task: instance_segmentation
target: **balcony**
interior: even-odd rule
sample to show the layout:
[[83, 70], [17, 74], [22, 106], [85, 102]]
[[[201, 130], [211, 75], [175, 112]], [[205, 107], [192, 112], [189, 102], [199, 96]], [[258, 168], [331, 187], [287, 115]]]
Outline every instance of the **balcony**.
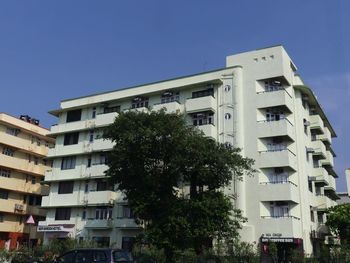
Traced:
[[207, 124], [205, 125], [195, 126], [204, 133], [206, 137], [211, 137], [216, 140], [217, 138], [217, 131], [216, 127], [212, 124]]
[[105, 151], [112, 150], [114, 143], [113, 145], [112, 141], [101, 138], [102, 139], [95, 139], [93, 143], [92, 144], [92, 151]]
[[117, 218], [119, 219], [115, 220], [115, 226], [116, 228], [129, 229], [136, 229], [141, 228], [135, 221], [135, 219], [131, 218]]
[[258, 138], [276, 137], [279, 136], [287, 136], [291, 139], [289, 140], [295, 141], [295, 131], [294, 127], [290, 121], [286, 118], [278, 121], [259, 121], [257, 126]]
[[281, 235], [283, 237], [301, 237], [302, 233], [301, 232], [302, 227], [301, 226], [301, 222], [299, 218], [291, 216], [282, 217], [278, 217], [262, 216], [261, 219], [259, 228], [263, 231], [263, 234], [267, 233], [271, 234], [273, 233], [277, 233]]
[[85, 228], [92, 229], [109, 229], [113, 228], [113, 220], [111, 219], [100, 220], [98, 219], [90, 219], [86, 222], [85, 227]]
[[50, 192], [48, 186], [42, 185], [39, 183], [32, 184], [31, 181], [27, 182], [26, 183], [25, 179], [21, 179], [10, 177], [11, 178], [4, 177], [0, 177], [0, 185], [2, 185], [2, 188], [13, 191], [31, 194], [42, 195], [46, 195]]
[[18, 135], [20, 136], [16, 136], [10, 135], [4, 132], [0, 132], [0, 141], [17, 148], [26, 152], [31, 152], [38, 155], [45, 156], [47, 155], [48, 149], [45, 145], [46, 144], [43, 144], [39, 146], [35, 143], [32, 143], [30, 140], [26, 139], [20, 137], [21, 134]]
[[28, 162], [28, 160], [9, 156], [2, 154], [0, 154], [0, 165], [4, 167], [5, 167], [28, 174], [44, 175], [45, 172], [48, 167], [41, 164], [35, 165], [34, 162]]
[[108, 165], [104, 164], [94, 164], [90, 167], [86, 168], [85, 172], [83, 172], [82, 176], [85, 177], [98, 177], [105, 176], [105, 170], [106, 172], [109, 168]]
[[46, 210], [41, 208], [41, 207], [36, 206], [32, 206], [28, 205], [26, 208], [26, 214], [28, 215], [32, 215], [45, 217], [47, 212]]
[[325, 195], [317, 195], [313, 197], [313, 201], [312, 206], [318, 208], [316, 209], [322, 211], [327, 209], [337, 204], [337, 203], [327, 196]]
[[206, 111], [210, 111], [215, 112], [217, 107], [216, 99], [212, 96], [203, 96], [205, 97], [189, 98], [187, 99], [185, 103], [186, 112], [189, 113], [202, 112]]
[[138, 107], [140, 108], [135, 108], [125, 109], [124, 112], [129, 112], [127, 111], [134, 112], [142, 112], [147, 113], [149, 112], [149, 108], [147, 107]]
[[296, 170], [297, 164], [296, 155], [288, 149], [283, 149], [285, 150], [273, 151], [260, 151], [259, 154], [259, 164], [260, 168], [265, 168], [284, 167], [288, 167], [294, 170]]
[[310, 130], [312, 130], [316, 131], [317, 134], [324, 134], [324, 125], [322, 120], [320, 116], [318, 115], [311, 115], [310, 118]]
[[262, 109], [262, 108], [281, 107], [281, 106], [286, 108], [290, 111], [288, 112], [293, 112], [293, 101], [291, 96], [286, 90], [282, 89], [283, 90], [279, 90], [268, 92], [261, 92], [257, 93], [257, 101], [256, 99], [257, 104], [257, 108]]
[[311, 148], [313, 148], [314, 152], [313, 151], [313, 156], [317, 157], [317, 159], [325, 159], [327, 155], [326, 148], [323, 142], [319, 140], [316, 140], [311, 142]]
[[259, 186], [259, 200], [262, 201], [290, 201], [295, 203], [299, 203], [300, 202], [299, 198], [298, 189], [297, 185], [289, 181], [288, 181], [284, 183], [261, 183]]
[[78, 131], [95, 128], [95, 120], [93, 119], [89, 119], [87, 120], [83, 120], [71, 122], [64, 123], [53, 125], [51, 128], [50, 135], [57, 135], [63, 133]]
[[115, 119], [118, 115], [118, 113], [116, 112], [110, 112], [112, 113], [108, 113], [102, 114], [104, 113], [98, 114], [96, 115], [95, 124], [96, 127], [102, 127], [107, 126], [113, 123]]
[[317, 135], [317, 139], [327, 143], [330, 144], [332, 143], [332, 140], [331, 133], [327, 127], [324, 127], [324, 134]]
[[118, 195], [116, 192], [107, 190], [108, 191], [90, 191], [90, 192], [83, 195], [80, 199], [80, 204], [89, 206], [100, 205], [113, 205]]
[[315, 178], [315, 184], [328, 185], [329, 183], [329, 177], [328, 173], [325, 168], [321, 167], [318, 167], [313, 169], [313, 174]]
[[79, 206], [83, 205], [79, 202], [79, 192], [74, 192], [70, 194], [59, 194], [56, 192], [51, 192], [49, 196], [43, 196], [42, 199], [42, 207], [60, 207], [75, 206]]
[[57, 145], [53, 148], [49, 149], [48, 156], [50, 158], [54, 157], [63, 156], [77, 155], [82, 153], [89, 144], [88, 142], [78, 142], [80, 143], [70, 145], [66, 145], [60, 144], [62, 145]]
[[334, 158], [331, 152], [330, 151], [326, 151], [326, 159], [320, 161], [322, 166], [327, 166], [334, 167]]
[[178, 101], [174, 101], [172, 102], [164, 103], [154, 104], [153, 107], [152, 111], [158, 111], [164, 108], [165, 109], [167, 113], [176, 113], [180, 114], [184, 112], [184, 105], [180, 104]]

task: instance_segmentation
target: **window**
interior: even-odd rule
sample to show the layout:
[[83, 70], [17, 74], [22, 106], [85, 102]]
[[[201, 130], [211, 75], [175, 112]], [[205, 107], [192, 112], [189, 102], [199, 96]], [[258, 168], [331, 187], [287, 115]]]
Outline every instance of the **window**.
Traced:
[[71, 133], [68, 133], [64, 135], [64, 143], [62, 144], [66, 145], [69, 145], [78, 144], [79, 138], [79, 132], [75, 132]]
[[89, 142], [93, 142], [94, 140], [94, 130], [90, 130], [89, 133]]
[[39, 158], [35, 156], [34, 157], [34, 164], [37, 165], [39, 164]]
[[13, 157], [14, 155], [15, 150], [9, 147], [6, 147], [6, 145], [3, 149], [2, 153], [5, 155]]
[[269, 92], [281, 90], [283, 89], [281, 82], [277, 80], [266, 80], [264, 83], [265, 92]]
[[102, 220], [111, 219], [112, 217], [112, 208], [108, 207], [100, 207], [95, 210], [95, 219]]
[[106, 181], [97, 181], [97, 186], [96, 191], [106, 191], [107, 189], [107, 185], [108, 185]]
[[149, 99], [146, 97], [137, 97], [132, 100], [132, 109], [137, 108], [148, 107], [148, 105]]
[[322, 224], [320, 223], [324, 223], [324, 212], [317, 212], [317, 215], [318, 223]]
[[179, 96], [179, 92], [175, 92], [169, 91], [168, 92], [164, 92], [161, 96], [161, 104], [169, 103], [170, 102], [179, 101], [180, 97]]
[[284, 141], [282, 137], [273, 137], [272, 140], [268, 141], [267, 146], [267, 150], [270, 151], [282, 151], [287, 149], [287, 146]]
[[86, 180], [84, 192], [87, 193], [89, 190], [89, 182], [87, 181]]
[[30, 205], [34, 205], [35, 203], [35, 196], [33, 195], [29, 195], [28, 205], [29, 204]]
[[114, 112], [118, 112], [119, 114], [120, 110], [120, 106], [114, 106], [110, 107], [104, 107], [104, 109], [103, 113], [105, 114]]
[[93, 157], [89, 156], [87, 162], [88, 160], [87, 165], [87, 167], [91, 167], [92, 159], [92, 158]]
[[281, 109], [277, 108], [274, 108], [270, 109], [266, 109], [266, 121], [278, 121], [284, 119], [285, 119], [285, 115], [283, 111]]
[[269, 182], [272, 183], [284, 183], [288, 182], [288, 174], [289, 173], [285, 172], [283, 168], [276, 168], [268, 175], [269, 179]]
[[309, 180], [308, 183], [308, 189], [312, 194], [313, 192], [313, 190], [312, 181]]
[[70, 220], [71, 210], [71, 208], [56, 208], [55, 219], [56, 220]]
[[196, 92], [192, 92], [192, 98], [196, 98], [208, 96], [214, 96], [214, 90], [213, 88], [209, 88], [209, 89], [197, 91]]
[[84, 209], [82, 213], [82, 220], [85, 220], [86, 219], [87, 211]]
[[122, 212], [123, 210], [122, 218], [134, 218], [134, 215], [132, 209], [128, 206], [124, 205], [123, 207], [122, 205]]
[[288, 217], [289, 215], [289, 206], [287, 202], [281, 201], [277, 201], [275, 202], [270, 202], [270, 211], [271, 217]]
[[314, 222], [315, 221], [314, 212], [312, 208], [312, 206], [310, 206], [310, 216], [311, 222]]
[[0, 190], [0, 199], [8, 199], [9, 193], [8, 191], [1, 189]]
[[73, 193], [74, 183], [73, 181], [61, 181], [63, 182], [59, 182], [58, 193], [59, 194], [68, 194]]
[[21, 129], [7, 127], [6, 129], [6, 133], [10, 135], [17, 136], [19, 134], [20, 130]]
[[23, 195], [23, 204], [26, 204], [27, 200], [27, 195]]
[[35, 176], [31, 176], [31, 184], [36, 184], [36, 177]]
[[100, 154], [99, 159], [100, 159], [98, 164], [108, 164], [108, 155], [104, 153], [102, 154]]
[[0, 168], [0, 175], [1, 177], [5, 177], [9, 178], [11, 175], [11, 170], [6, 169], [2, 168]]
[[[98, 246], [103, 247], [109, 247], [110, 245], [110, 237], [97, 236], [93, 236], [95, 237], [92, 237], [92, 240], [98, 244]], [[122, 261], [114, 261], [117, 262], [124, 262]]]
[[0, 213], [0, 222], [4, 222], [4, 214], [2, 213]]
[[67, 115], [66, 122], [70, 122], [79, 121], [81, 120], [81, 116], [82, 110], [80, 109], [76, 109], [78, 110], [72, 110], [67, 112]]
[[96, 118], [96, 107], [93, 107], [92, 112], [92, 117], [93, 119]]
[[195, 126], [199, 126], [203, 125], [212, 124], [214, 123], [214, 113], [212, 112], [203, 112], [199, 113], [196, 113], [192, 115], [192, 119], [194, 127]]
[[62, 159], [61, 166], [61, 170], [73, 169], [75, 168], [76, 160], [76, 156], [72, 156], [70, 157], [63, 157]]

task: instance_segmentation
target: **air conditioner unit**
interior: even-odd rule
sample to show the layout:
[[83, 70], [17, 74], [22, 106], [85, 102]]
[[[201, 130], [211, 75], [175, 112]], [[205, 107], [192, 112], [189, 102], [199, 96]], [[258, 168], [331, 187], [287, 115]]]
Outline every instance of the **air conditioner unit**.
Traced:
[[15, 210], [19, 211], [23, 211], [23, 205], [19, 204], [15, 204]]
[[308, 121], [304, 121], [304, 126], [310, 126], [311, 123]]

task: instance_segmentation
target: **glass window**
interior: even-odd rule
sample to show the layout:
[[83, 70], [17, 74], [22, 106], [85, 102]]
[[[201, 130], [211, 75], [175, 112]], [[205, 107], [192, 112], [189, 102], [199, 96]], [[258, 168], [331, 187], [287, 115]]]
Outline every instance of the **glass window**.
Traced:
[[192, 98], [196, 98], [208, 96], [214, 96], [214, 90], [213, 88], [209, 88], [209, 89], [197, 91], [196, 92], [192, 92]]
[[71, 212], [71, 208], [56, 208], [55, 219], [56, 220], [70, 220]]
[[214, 113], [212, 112], [200, 112], [202, 113], [198, 113], [192, 114], [192, 119], [194, 127], [195, 126], [199, 126], [203, 125], [212, 124], [214, 123]]
[[0, 176], [9, 178], [11, 175], [11, 170], [6, 169], [2, 168], [0, 168]]
[[75, 132], [71, 133], [68, 133], [64, 135], [64, 143], [62, 144], [66, 145], [69, 145], [78, 144], [79, 138], [79, 132]]
[[62, 181], [60, 182], [59, 183], [58, 194], [68, 194], [73, 193], [74, 183], [73, 181]]
[[8, 199], [9, 193], [8, 191], [1, 189], [0, 190], [0, 199]]
[[179, 93], [180, 92], [175, 92], [169, 91], [164, 93], [163, 93], [161, 97], [161, 104], [170, 103], [170, 102], [179, 101], [180, 98]]
[[118, 114], [120, 111], [120, 106], [114, 106], [110, 107], [104, 107], [104, 109], [103, 113], [105, 114], [113, 112], [117, 112]]
[[137, 97], [132, 100], [132, 107], [133, 109], [136, 108], [148, 107], [148, 103], [149, 99], [146, 97]]
[[63, 157], [62, 159], [61, 166], [61, 170], [73, 169], [75, 168], [76, 160], [76, 156], [72, 156], [70, 157]]
[[21, 129], [7, 127], [6, 129], [6, 133], [10, 135], [17, 136], [19, 134], [20, 130]]
[[9, 147], [6, 147], [6, 145], [3, 149], [2, 153], [5, 155], [13, 157], [14, 155], [15, 150]]
[[72, 110], [67, 112], [67, 115], [66, 122], [70, 122], [79, 121], [81, 120], [81, 116], [82, 110], [80, 109], [76, 109], [78, 110]]

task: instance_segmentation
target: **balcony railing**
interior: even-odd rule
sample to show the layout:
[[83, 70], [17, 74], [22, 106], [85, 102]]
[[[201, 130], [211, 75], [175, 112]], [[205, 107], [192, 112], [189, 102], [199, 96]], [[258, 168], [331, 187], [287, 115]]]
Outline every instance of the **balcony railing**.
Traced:
[[282, 218], [290, 218], [298, 220], [300, 220], [300, 218], [295, 216], [289, 215], [285, 216], [261, 216], [261, 218], [266, 219], [275, 219], [279, 218], [277, 219]]
[[261, 182], [260, 184], [264, 185], [277, 184], [290, 184], [297, 187], [297, 186], [298, 185], [293, 182], [289, 180], [277, 180], [275, 181]]

